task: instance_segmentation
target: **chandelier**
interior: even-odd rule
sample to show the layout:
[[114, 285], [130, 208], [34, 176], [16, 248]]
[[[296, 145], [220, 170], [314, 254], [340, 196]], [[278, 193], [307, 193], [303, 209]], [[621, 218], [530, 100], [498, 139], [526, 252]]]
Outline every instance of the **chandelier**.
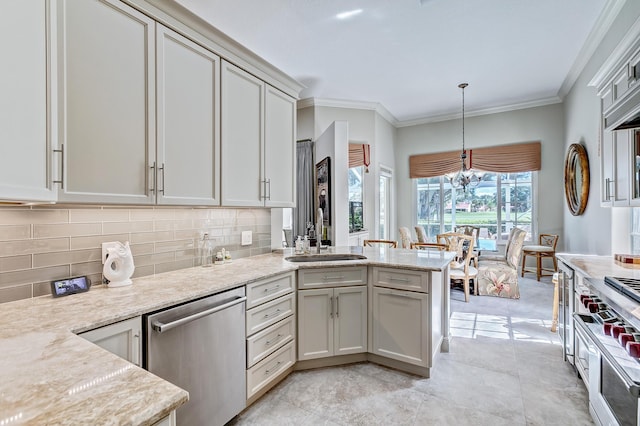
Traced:
[[483, 176], [483, 173], [475, 171], [470, 167], [468, 170], [466, 164], [467, 153], [466, 155], [465, 144], [464, 119], [464, 89], [469, 85], [466, 83], [462, 83], [457, 86], [462, 89], [462, 152], [460, 156], [462, 164], [461, 166], [461, 170], [455, 173], [451, 173], [446, 175], [450, 182], [453, 188], [461, 188], [466, 192], [467, 187], [473, 188], [477, 186]]

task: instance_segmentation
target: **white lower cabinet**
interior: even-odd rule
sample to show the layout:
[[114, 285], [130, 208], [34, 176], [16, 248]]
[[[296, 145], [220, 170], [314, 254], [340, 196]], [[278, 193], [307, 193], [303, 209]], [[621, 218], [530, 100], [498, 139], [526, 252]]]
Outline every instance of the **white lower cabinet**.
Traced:
[[141, 356], [142, 350], [141, 334], [142, 324], [141, 317], [139, 316], [130, 319], [78, 334], [83, 338], [107, 350], [136, 365], [141, 366]]
[[247, 399], [249, 403], [276, 384], [286, 370], [293, 366], [296, 360], [296, 349], [295, 284], [295, 273], [291, 272], [251, 283], [246, 286], [247, 302], [246, 322], [247, 352], [247, 381]]
[[427, 368], [429, 361], [429, 327], [428, 294], [402, 290], [377, 287], [373, 287], [373, 301], [372, 350], [374, 354]]
[[304, 290], [298, 291], [298, 327], [300, 331], [298, 343], [299, 360], [306, 360], [346, 354], [362, 353], [367, 351], [367, 286], [354, 286], [350, 287], [327, 288]]

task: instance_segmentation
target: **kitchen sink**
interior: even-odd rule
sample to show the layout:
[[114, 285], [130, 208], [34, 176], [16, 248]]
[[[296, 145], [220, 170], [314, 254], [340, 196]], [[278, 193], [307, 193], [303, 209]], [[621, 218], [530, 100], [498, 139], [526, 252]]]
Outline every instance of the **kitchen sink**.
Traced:
[[343, 254], [337, 253], [325, 253], [327, 254], [305, 255], [299, 255], [286, 257], [285, 260], [292, 262], [313, 262], [336, 261], [361, 260], [368, 258], [366, 256], [357, 254], [351, 254], [347, 253]]

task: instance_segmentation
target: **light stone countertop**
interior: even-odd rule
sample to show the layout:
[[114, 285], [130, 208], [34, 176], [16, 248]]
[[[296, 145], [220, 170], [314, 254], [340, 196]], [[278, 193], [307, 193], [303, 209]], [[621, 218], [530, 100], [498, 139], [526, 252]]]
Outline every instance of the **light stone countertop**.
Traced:
[[640, 265], [628, 264], [620, 262], [614, 260], [613, 256], [588, 255], [564, 253], [558, 253], [556, 257], [566, 263], [573, 267], [574, 270], [584, 276], [594, 279], [604, 279], [605, 276], [610, 276], [632, 278], [640, 278]]
[[36, 424], [59, 425], [87, 424], [98, 425], [149, 425], [161, 419], [187, 401], [187, 392], [85, 340], [76, 334], [246, 284], [254, 281], [301, 268], [359, 265], [388, 266], [407, 269], [441, 270], [447, 267], [454, 253], [413, 250], [347, 247], [323, 249], [322, 253], [358, 253], [367, 256], [366, 260], [299, 263], [291, 263], [282, 258], [292, 254], [291, 250], [235, 260], [231, 263], [208, 268], [196, 267], [133, 279], [131, 287], [109, 288], [102, 285], [94, 286], [89, 292], [58, 298], [45, 296], [0, 304], [0, 424]]

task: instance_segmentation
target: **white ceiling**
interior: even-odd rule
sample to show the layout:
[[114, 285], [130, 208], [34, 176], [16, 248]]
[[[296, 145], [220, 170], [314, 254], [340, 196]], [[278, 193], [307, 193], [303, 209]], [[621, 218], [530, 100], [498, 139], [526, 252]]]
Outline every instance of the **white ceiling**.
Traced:
[[[335, 99], [382, 104], [399, 122], [404, 122], [459, 113], [461, 106], [460, 82], [468, 82], [469, 86], [465, 91], [466, 112], [490, 109], [507, 109], [516, 105], [557, 102], [579, 64], [579, 54], [609, 0], [175, 0], [306, 86], [299, 98]], [[362, 12], [348, 19], [338, 20], [336, 14], [358, 9]]]

